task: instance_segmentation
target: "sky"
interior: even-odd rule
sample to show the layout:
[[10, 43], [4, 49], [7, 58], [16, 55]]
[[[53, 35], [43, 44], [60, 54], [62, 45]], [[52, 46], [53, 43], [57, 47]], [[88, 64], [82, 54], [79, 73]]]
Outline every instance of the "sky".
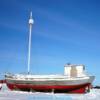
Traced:
[[65, 64], [70, 62], [72, 64], [84, 64], [86, 67], [86, 72], [96, 77], [94, 83], [95, 84], [100, 84], [100, 1], [98, 0], [0, 0], [0, 73], [3, 74], [7, 72], [14, 73], [27, 73], [27, 68], [28, 46], [28, 41], [29, 27], [28, 23], [30, 11], [32, 11], [33, 15], [34, 23], [32, 31], [32, 38], [31, 59], [31, 63], [30, 67], [31, 73], [38, 74], [63, 74]]

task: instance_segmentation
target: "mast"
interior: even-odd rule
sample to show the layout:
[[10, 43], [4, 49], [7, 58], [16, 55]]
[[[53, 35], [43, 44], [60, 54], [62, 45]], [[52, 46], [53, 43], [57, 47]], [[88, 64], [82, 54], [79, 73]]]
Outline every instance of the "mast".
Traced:
[[32, 30], [32, 26], [34, 22], [33, 18], [32, 17], [32, 12], [30, 12], [29, 27], [29, 37], [28, 50], [28, 75], [30, 72], [30, 62], [31, 50], [31, 38]]

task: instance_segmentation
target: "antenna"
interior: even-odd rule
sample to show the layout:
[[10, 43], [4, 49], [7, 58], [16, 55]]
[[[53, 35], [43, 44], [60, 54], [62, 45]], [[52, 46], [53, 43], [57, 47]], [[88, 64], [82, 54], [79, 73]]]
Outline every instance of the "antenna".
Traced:
[[32, 26], [34, 22], [33, 18], [32, 17], [32, 12], [30, 12], [29, 27], [29, 38], [28, 51], [28, 75], [30, 72], [30, 63], [31, 51], [31, 38], [32, 30]]

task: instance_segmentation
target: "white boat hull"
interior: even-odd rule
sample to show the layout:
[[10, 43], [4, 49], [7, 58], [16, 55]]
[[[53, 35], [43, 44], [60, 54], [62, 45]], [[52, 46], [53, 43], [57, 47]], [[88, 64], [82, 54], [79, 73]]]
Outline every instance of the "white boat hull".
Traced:
[[12, 90], [22, 90], [31, 91], [29, 90], [33, 91], [46, 92], [52, 92], [50, 91], [59, 92], [74, 93], [85, 93], [87, 88], [87, 90], [89, 90], [94, 79], [94, 76], [79, 77], [73, 78], [68, 78], [64, 76], [64, 78], [62, 75], [62, 78], [56, 78], [58, 77], [53, 78], [49, 77], [48, 78], [42, 77], [36, 77], [34, 76], [30, 78], [17, 78], [19, 77], [15, 78], [6, 78], [6, 82], [9, 89], [10, 88]]

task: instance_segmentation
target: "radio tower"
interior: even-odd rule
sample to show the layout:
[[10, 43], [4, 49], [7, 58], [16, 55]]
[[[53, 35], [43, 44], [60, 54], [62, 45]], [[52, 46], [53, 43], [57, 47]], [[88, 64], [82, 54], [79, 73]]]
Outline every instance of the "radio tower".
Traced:
[[34, 22], [33, 18], [32, 17], [32, 12], [30, 12], [29, 27], [29, 38], [28, 51], [28, 75], [30, 72], [30, 63], [31, 51], [31, 38], [32, 30], [32, 26]]

